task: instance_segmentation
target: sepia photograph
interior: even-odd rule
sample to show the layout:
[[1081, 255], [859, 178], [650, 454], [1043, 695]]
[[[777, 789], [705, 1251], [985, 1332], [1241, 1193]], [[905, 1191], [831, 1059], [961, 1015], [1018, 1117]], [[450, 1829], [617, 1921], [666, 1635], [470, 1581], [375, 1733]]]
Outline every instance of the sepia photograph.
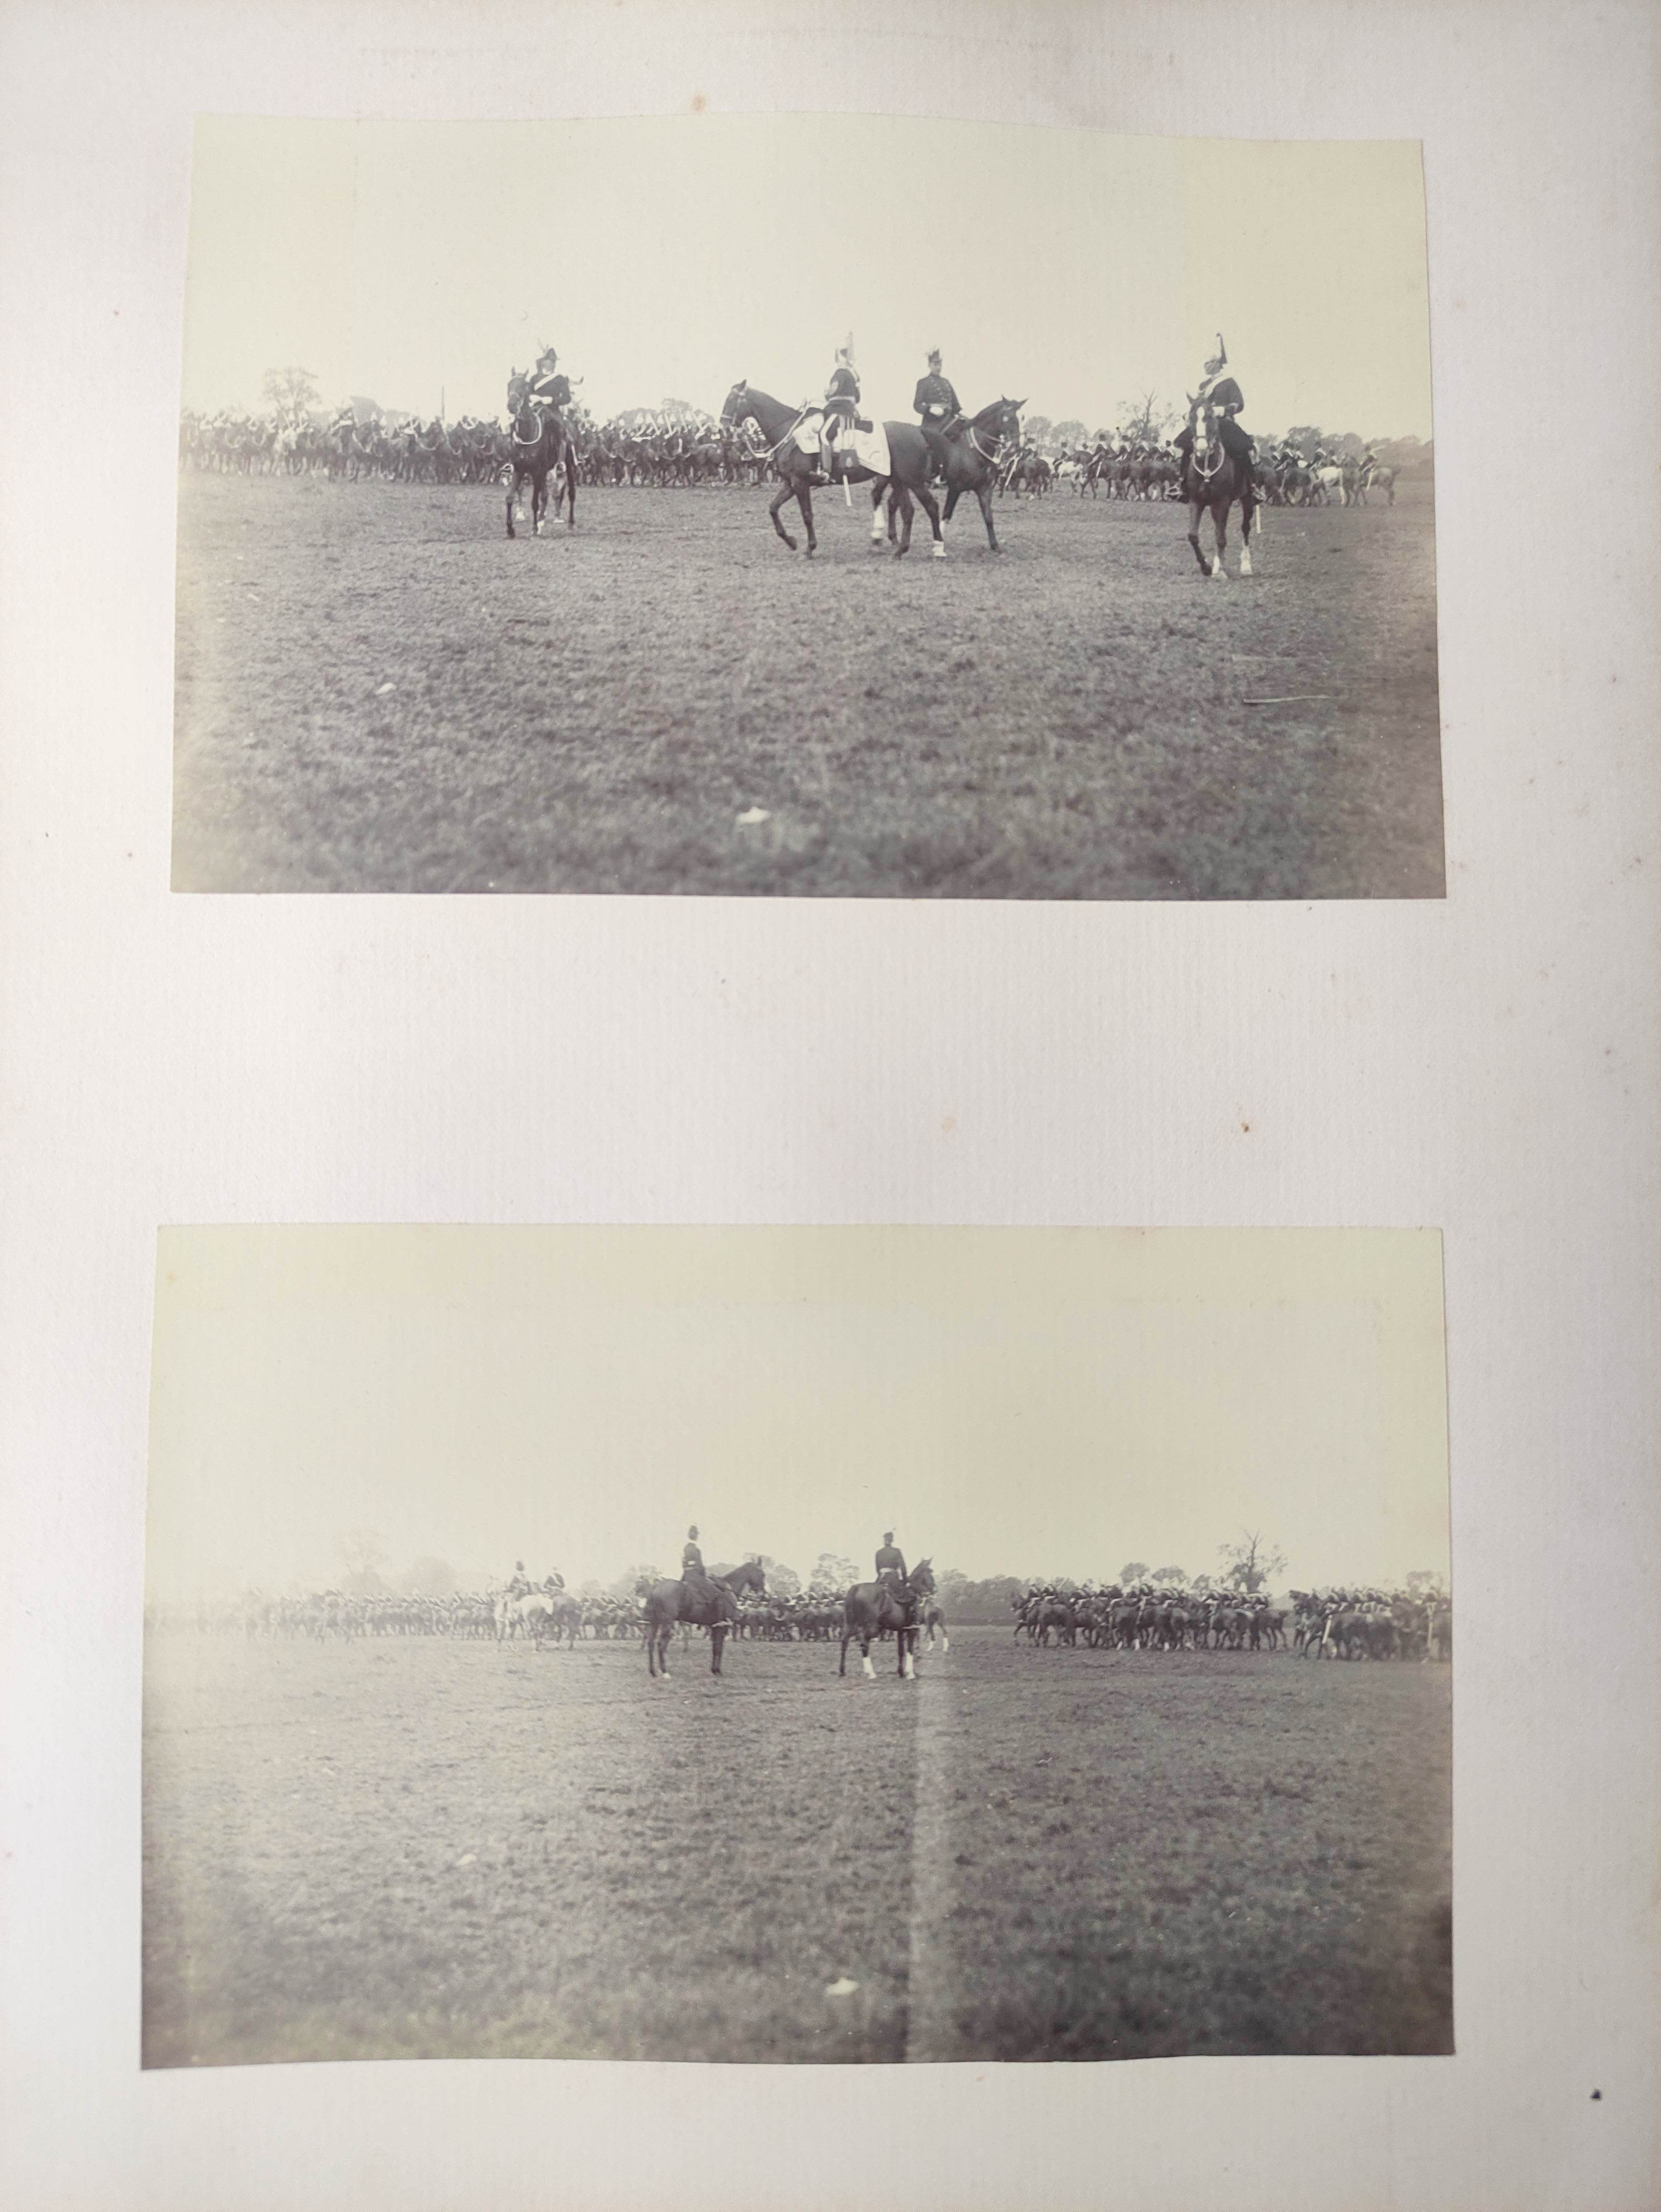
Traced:
[[562, 123], [361, 122], [199, 117], [192, 176], [179, 448], [172, 885], [179, 891], [602, 893], [1025, 900], [1425, 899], [1444, 896], [1426, 207], [1419, 143], [1123, 137], [1084, 130], [849, 115], [683, 115]]
[[155, 2069], [425, 2057], [854, 2063], [1452, 2051], [1449, 1497], [1440, 1237], [1426, 1231], [238, 1228], [166, 1229], [159, 1238], [149, 1479], [144, 1662], [143, 2064]]

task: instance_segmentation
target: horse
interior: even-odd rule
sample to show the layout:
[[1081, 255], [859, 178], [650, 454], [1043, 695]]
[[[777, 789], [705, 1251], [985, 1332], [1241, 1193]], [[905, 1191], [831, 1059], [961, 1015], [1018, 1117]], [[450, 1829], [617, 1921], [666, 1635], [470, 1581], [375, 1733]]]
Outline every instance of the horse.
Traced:
[[1076, 1644], [1076, 1620], [1072, 1606], [1059, 1597], [1043, 1600], [1036, 1609], [1031, 1625], [1036, 1632], [1034, 1640], [1042, 1646], [1048, 1647], [1051, 1628], [1056, 1631], [1058, 1643], [1071, 1645]]
[[733, 1569], [719, 1568], [710, 1571], [710, 1580], [733, 1591], [735, 1597], [745, 1592], [753, 1592], [757, 1596], [766, 1597], [765, 1572], [758, 1560], [751, 1559]]
[[[927, 440], [934, 461], [938, 464], [947, 491], [941, 521], [950, 524], [963, 493], [973, 492], [982, 510], [990, 553], [1001, 553], [993, 520], [993, 493], [998, 489], [1001, 448], [1006, 441], [1019, 441], [1019, 411], [1025, 402], [1005, 398], [989, 404], [972, 417], [960, 419], [960, 434], [952, 437], [938, 432]], [[899, 553], [909, 544], [910, 531], [910, 487], [897, 478], [889, 491], [891, 539], [893, 533], [893, 509], [898, 504], [905, 532]], [[882, 494], [879, 490], [873, 503], [880, 503]]]
[[[556, 404], [541, 410], [521, 396], [516, 405], [511, 430], [510, 474], [507, 487], [506, 519], [508, 538], [515, 538], [515, 507], [522, 518], [524, 512], [519, 488], [528, 476], [532, 484], [532, 517], [533, 534], [540, 535], [548, 503], [548, 479], [555, 471], [563, 475], [565, 491], [555, 494], [554, 512], [557, 519], [563, 501], [568, 504], [567, 527], [574, 530], [576, 488], [575, 452]], [[569, 385], [561, 378], [568, 397]]]
[[943, 1609], [937, 1600], [931, 1599], [922, 1609], [921, 1619], [929, 1648], [933, 1650], [938, 1632], [940, 1647], [943, 1651], [949, 1651], [949, 1637]]
[[672, 1632], [677, 1624], [707, 1626], [710, 1632], [712, 1650], [711, 1674], [720, 1677], [726, 1636], [739, 1619], [737, 1595], [726, 1583], [706, 1579], [701, 1587], [681, 1579], [648, 1583], [643, 1578], [636, 1591], [643, 1600], [648, 1676], [669, 1678], [668, 1654]]
[[582, 1621], [581, 1607], [575, 1598], [565, 1594], [533, 1591], [513, 1602], [511, 1612], [522, 1632], [528, 1635], [538, 1650], [541, 1650], [551, 1636], [557, 1647], [564, 1638], [571, 1649], [575, 1647]]
[[891, 1630], [898, 1647], [898, 1677], [906, 1680], [914, 1679], [920, 1601], [934, 1594], [935, 1584], [929, 1559], [919, 1561], [898, 1585], [887, 1580], [856, 1584], [843, 1597], [839, 1674], [845, 1676], [848, 1644], [857, 1638], [861, 1646], [862, 1670], [866, 1679], [875, 1679], [868, 1652], [872, 1639]]
[[1395, 486], [1397, 471], [1392, 466], [1372, 462], [1364, 468], [1360, 481], [1357, 497], [1360, 504], [1366, 504], [1368, 494], [1374, 489], [1385, 492], [1388, 505], [1394, 507], [1395, 500]]
[[[798, 431], [806, 436], [810, 408], [793, 409], [740, 380], [727, 393], [720, 419], [722, 428], [734, 430], [746, 420], [755, 422], [769, 446], [769, 457], [782, 482], [768, 510], [776, 532], [793, 552], [798, 544], [781, 520], [781, 509], [793, 498], [796, 501], [806, 530], [807, 556], [817, 550], [810, 491], [816, 482], [823, 483], [818, 453], [797, 443]], [[888, 421], [883, 426], [888, 439], [891, 473], [887, 477], [860, 463], [843, 474], [844, 483], [874, 483], [870, 543], [873, 552], [882, 550], [881, 499], [891, 485], [899, 483], [921, 501], [931, 521], [934, 557], [945, 557], [940, 512], [928, 483], [932, 460], [920, 425]], [[910, 513], [904, 509], [904, 531], [895, 557], [910, 550]]]
[[[1225, 556], [1229, 507], [1238, 501], [1241, 510], [1242, 545], [1240, 575], [1251, 575], [1250, 538], [1256, 500], [1249, 466], [1236, 459], [1216, 438], [1213, 408], [1191, 404], [1190, 416], [1195, 433], [1183, 470], [1182, 495], [1190, 508], [1190, 527], [1187, 535], [1202, 575], [1227, 581]], [[1208, 565], [1200, 545], [1199, 532], [1202, 516], [1210, 513], [1217, 549], [1214, 565]]]

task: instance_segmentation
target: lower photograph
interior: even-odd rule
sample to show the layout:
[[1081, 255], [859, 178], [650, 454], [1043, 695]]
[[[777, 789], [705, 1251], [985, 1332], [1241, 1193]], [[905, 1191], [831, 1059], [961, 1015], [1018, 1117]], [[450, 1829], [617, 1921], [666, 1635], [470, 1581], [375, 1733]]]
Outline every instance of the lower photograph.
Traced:
[[1441, 1237], [1424, 1230], [206, 1226], [158, 1237], [148, 1495], [143, 1738], [143, 2065], [159, 2069], [339, 2060], [492, 2057], [751, 2063], [1080, 2062], [1214, 2055], [1450, 2053], [1453, 2051], [1449, 1477]]

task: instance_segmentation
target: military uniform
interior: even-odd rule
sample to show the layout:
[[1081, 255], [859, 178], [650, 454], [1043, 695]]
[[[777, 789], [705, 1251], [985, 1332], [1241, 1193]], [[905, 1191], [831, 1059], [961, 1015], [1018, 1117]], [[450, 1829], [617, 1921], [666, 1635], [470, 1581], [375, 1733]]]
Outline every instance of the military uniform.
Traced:
[[[917, 383], [914, 395], [913, 407], [919, 416], [922, 432], [936, 471], [943, 470], [946, 459], [941, 441], [949, 427], [962, 415], [961, 405], [952, 384], [933, 365]], [[931, 364], [938, 364], [938, 355], [929, 356]]]
[[1195, 442], [1195, 428], [1199, 409], [1208, 404], [1214, 411], [1218, 439], [1229, 455], [1241, 466], [1249, 483], [1253, 476], [1253, 449], [1251, 439], [1234, 419], [1244, 405], [1242, 391], [1233, 377], [1224, 373], [1225, 356], [1202, 378], [1189, 422], [1173, 441], [1184, 465]]
[[875, 1555], [876, 1579], [896, 1586], [906, 1580], [907, 1569], [903, 1553], [890, 1539], [879, 1547]]
[[861, 390], [851, 361], [843, 352], [825, 388], [824, 424], [824, 460], [826, 475], [836, 477], [836, 440], [845, 440], [856, 417]]

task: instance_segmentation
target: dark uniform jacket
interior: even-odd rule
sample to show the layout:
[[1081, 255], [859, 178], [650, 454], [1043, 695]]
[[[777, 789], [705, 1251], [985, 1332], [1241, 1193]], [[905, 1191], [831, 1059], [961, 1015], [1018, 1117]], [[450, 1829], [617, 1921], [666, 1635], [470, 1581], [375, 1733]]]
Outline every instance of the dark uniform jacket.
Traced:
[[879, 1580], [887, 1576], [905, 1579], [906, 1567], [903, 1553], [896, 1547], [885, 1545], [879, 1548], [875, 1555], [875, 1565], [877, 1576]]
[[852, 420], [856, 413], [861, 393], [859, 380], [854, 371], [844, 364], [838, 364], [827, 384], [825, 399], [826, 411], [846, 420]]
[[914, 409], [928, 423], [932, 417], [935, 422], [961, 412], [960, 404], [952, 383], [942, 375], [930, 373], [919, 380], [914, 396]]
[[1211, 386], [1207, 396], [1215, 410], [1232, 416], [1242, 410], [1244, 404], [1240, 387], [1232, 376], [1222, 375]]
[[689, 1540], [684, 1546], [681, 1563], [684, 1575], [689, 1568], [694, 1570], [699, 1576], [705, 1572], [700, 1547], [696, 1541]]

